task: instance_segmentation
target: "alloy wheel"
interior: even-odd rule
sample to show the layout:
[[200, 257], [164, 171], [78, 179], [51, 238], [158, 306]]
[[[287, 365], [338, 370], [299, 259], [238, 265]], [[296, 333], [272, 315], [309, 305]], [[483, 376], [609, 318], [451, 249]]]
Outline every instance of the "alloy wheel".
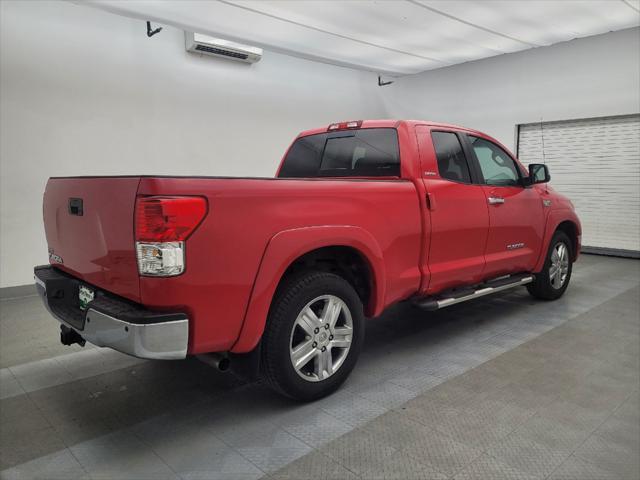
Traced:
[[567, 246], [564, 242], [558, 242], [553, 248], [551, 256], [551, 262], [549, 270], [549, 275], [551, 286], [558, 291], [563, 286], [566, 281], [569, 270], [569, 252]]
[[350, 310], [344, 301], [333, 295], [322, 295], [309, 302], [298, 315], [294, 324], [290, 338], [290, 358], [295, 371], [304, 379], [311, 382], [316, 382], [324, 380], [335, 374], [345, 361], [352, 343], [353, 335], [353, 322]]

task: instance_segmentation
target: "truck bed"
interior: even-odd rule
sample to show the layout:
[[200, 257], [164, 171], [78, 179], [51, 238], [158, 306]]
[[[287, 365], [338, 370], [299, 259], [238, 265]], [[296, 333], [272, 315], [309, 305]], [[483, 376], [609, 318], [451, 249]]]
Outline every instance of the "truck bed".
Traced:
[[[409, 180], [363, 179], [286, 179], [158, 176], [52, 177], [48, 183], [44, 200], [45, 227], [52, 265], [96, 287], [158, 310], [180, 309], [194, 318], [190, 335], [190, 352], [228, 350], [237, 339], [250, 297], [265, 250], [272, 238], [281, 232], [318, 226], [341, 225], [360, 227], [374, 237], [384, 253], [385, 276], [396, 280], [385, 287], [387, 300], [404, 298], [417, 290], [420, 283], [419, 263], [422, 237], [419, 200], [414, 184]], [[186, 269], [179, 277], [157, 278], [138, 275], [135, 251], [134, 226], [135, 203], [138, 196], [201, 196], [207, 199], [209, 211], [205, 219], [186, 243]], [[82, 198], [82, 215], [70, 214], [69, 203], [72, 198]]]

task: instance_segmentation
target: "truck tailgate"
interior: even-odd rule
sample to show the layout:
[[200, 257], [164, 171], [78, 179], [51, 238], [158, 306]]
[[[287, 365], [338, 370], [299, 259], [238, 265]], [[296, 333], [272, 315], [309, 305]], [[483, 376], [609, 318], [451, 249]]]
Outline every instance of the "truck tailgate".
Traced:
[[140, 177], [70, 177], [49, 179], [43, 199], [43, 216], [51, 264], [89, 284], [135, 301], [140, 301], [140, 292], [134, 240], [134, 209]]

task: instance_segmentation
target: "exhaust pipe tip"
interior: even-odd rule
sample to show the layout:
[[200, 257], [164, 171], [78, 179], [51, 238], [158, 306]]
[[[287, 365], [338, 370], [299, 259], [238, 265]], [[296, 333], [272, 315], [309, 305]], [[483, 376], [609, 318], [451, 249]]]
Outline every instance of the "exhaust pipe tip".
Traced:
[[217, 369], [222, 372], [228, 371], [230, 367], [230, 359], [226, 356], [219, 353], [208, 353], [210, 354], [197, 355], [196, 358], [204, 363], [213, 367]]
[[230, 361], [228, 357], [223, 357], [218, 361], [217, 366], [218, 370], [225, 372], [229, 370], [230, 366]]

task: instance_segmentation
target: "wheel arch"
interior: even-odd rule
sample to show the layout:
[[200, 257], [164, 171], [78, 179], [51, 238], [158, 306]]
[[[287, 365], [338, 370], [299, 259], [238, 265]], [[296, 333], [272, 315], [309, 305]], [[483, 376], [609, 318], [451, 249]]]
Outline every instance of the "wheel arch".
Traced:
[[[235, 353], [249, 352], [257, 345], [263, 333], [270, 306], [278, 288], [287, 275], [306, 267], [335, 272], [342, 275], [352, 285], [363, 301], [365, 314], [371, 316], [378, 314], [383, 308], [385, 293], [385, 270], [382, 251], [376, 240], [368, 231], [356, 226], [319, 226], [287, 230], [276, 234], [269, 241], [258, 270], [238, 339], [230, 350]], [[366, 280], [359, 279], [358, 275], [367, 275]], [[347, 261], [346, 266], [340, 261]]]
[[560, 230], [566, 233], [573, 243], [572, 256], [572, 261], [576, 261], [579, 255], [581, 243], [581, 224], [574, 211], [567, 209], [561, 209], [550, 212], [546, 225], [542, 246], [534, 271], [536, 273], [541, 271], [544, 265], [551, 240], [556, 231]]
[[565, 233], [568, 236], [572, 243], [572, 256], [571, 260], [574, 261], [576, 260], [579, 253], [579, 249], [580, 245], [578, 240], [579, 234], [578, 226], [570, 220], [565, 220], [558, 224], [554, 232], [561, 231]]
[[276, 294], [283, 284], [286, 278], [303, 270], [314, 270], [334, 273], [345, 279], [354, 289], [360, 298], [364, 306], [365, 312], [369, 313], [376, 308], [371, 305], [372, 295], [375, 290], [375, 279], [370, 262], [364, 256], [362, 252], [352, 246], [338, 245], [332, 245], [318, 248], [301, 255], [290, 264], [282, 275], [276, 289]]

